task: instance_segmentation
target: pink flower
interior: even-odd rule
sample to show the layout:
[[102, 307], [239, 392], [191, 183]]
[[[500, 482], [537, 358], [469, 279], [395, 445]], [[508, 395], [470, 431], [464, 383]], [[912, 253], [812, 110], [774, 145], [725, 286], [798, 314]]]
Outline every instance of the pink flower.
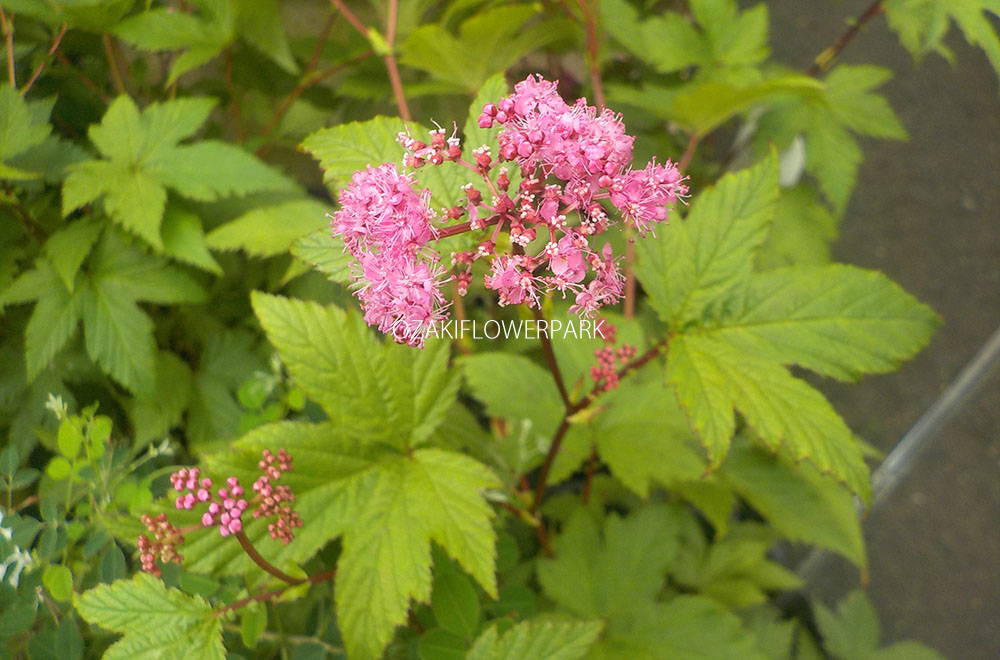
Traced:
[[615, 180], [610, 187], [610, 199], [626, 218], [630, 219], [643, 236], [649, 229], [649, 223], [657, 223], [664, 222], [668, 215], [667, 206], [687, 195], [688, 187], [682, 183], [682, 177], [674, 164], [668, 160], [666, 164], [660, 165], [652, 161], [642, 170], [633, 170]]

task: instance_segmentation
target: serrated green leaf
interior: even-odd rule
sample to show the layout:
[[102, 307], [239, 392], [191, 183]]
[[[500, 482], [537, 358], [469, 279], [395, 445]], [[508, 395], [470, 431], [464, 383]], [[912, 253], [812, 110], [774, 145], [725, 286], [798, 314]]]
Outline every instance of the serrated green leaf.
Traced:
[[500, 636], [496, 624], [487, 629], [479, 636], [465, 660], [581, 660], [597, 639], [602, 629], [602, 623], [594, 621], [529, 620], [521, 622]]
[[178, 424], [191, 399], [192, 391], [192, 374], [188, 365], [171, 352], [162, 351], [157, 354], [155, 370], [155, 381], [152, 397], [135, 397], [129, 410], [135, 433], [134, 443], [138, 445], [163, 436], [173, 427]]
[[664, 604], [658, 604], [636, 614], [633, 620], [617, 629], [614, 622], [609, 623], [607, 636], [595, 646], [588, 658], [595, 660], [619, 660], [623, 658], [640, 658], [647, 660], [768, 660], [758, 648], [753, 634], [742, 626], [738, 618], [711, 601], [697, 596], [680, 596]]
[[550, 19], [543, 22], [529, 23], [539, 12], [537, 7], [526, 5], [511, 5], [486, 9], [465, 20], [459, 27], [457, 37], [440, 24], [425, 24], [412, 31], [401, 46], [403, 64], [426, 71], [439, 80], [452, 86], [457, 91], [476, 93], [491, 75], [507, 69], [528, 53], [539, 49], [558, 38], [566, 28], [563, 22]]
[[433, 581], [431, 605], [434, 616], [439, 625], [462, 638], [471, 636], [479, 626], [481, 610], [477, 594], [474, 587], [467, 577], [458, 572], [445, 569], [438, 572]]
[[402, 448], [429, 436], [455, 397], [455, 380], [444, 370], [448, 357], [447, 347], [440, 348], [440, 342], [429, 342], [426, 356], [415, 357], [413, 349], [381, 344], [356, 313], [255, 292], [251, 297], [255, 311], [270, 340], [274, 344], [299, 387], [310, 397], [322, 405], [331, 419], [364, 429], [376, 425], [395, 431], [394, 445]]
[[194, 212], [180, 207], [176, 204], [170, 204], [165, 211], [161, 228], [161, 234], [164, 254], [217, 275], [222, 275], [223, 271], [208, 249], [200, 218]]
[[146, 660], [188, 660], [193, 657], [206, 660], [224, 660], [225, 654], [221, 638], [221, 619], [215, 616], [209, 604], [199, 596], [188, 596], [174, 589], [167, 589], [160, 580], [145, 573], [138, 573], [130, 581], [120, 580], [110, 585], [100, 585], [75, 598], [76, 608], [86, 621], [125, 635], [105, 652], [104, 659], [109, 660], [141, 659]]
[[287, 252], [296, 241], [330, 224], [326, 215], [330, 209], [318, 201], [303, 199], [255, 209], [213, 230], [207, 237], [208, 247], [219, 250], [232, 250], [241, 249], [254, 256], [268, 257]]
[[869, 91], [883, 85], [893, 75], [890, 70], [878, 66], [863, 65], [861, 66], [839, 66], [833, 69], [824, 81], [828, 90], [824, 98], [833, 114], [843, 126], [858, 134], [889, 139], [907, 140], [908, 134], [884, 97]]
[[658, 238], [648, 237], [638, 243], [639, 258], [636, 273], [650, 297], [650, 302], [664, 320], [673, 323], [697, 318], [707, 304], [747, 279], [752, 268], [754, 252], [765, 240], [778, 195], [778, 159], [773, 154], [753, 168], [722, 178], [716, 186], [705, 191], [696, 199], [684, 225], [663, 228]]
[[626, 0], [601, 0], [602, 25], [615, 39], [638, 57], [649, 63], [663, 74], [681, 70], [707, 60], [710, 54], [710, 47], [701, 33], [682, 16], [675, 12], [664, 12], [660, 16], [640, 22], [638, 11]]
[[880, 627], [875, 610], [871, 602], [862, 590], [856, 589], [839, 602], [835, 612], [818, 603], [815, 604], [816, 621], [823, 638], [824, 646], [838, 658], [845, 660], [866, 657], [880, 645]]
[[462, 637], [442, 628], [433, 628], [420, 635], [417, 650], [419, 660], [464, 660], [468, 646], [467, 642]]
[[490, 415], [513, 420], [530, 420], [532, 434], [547, 440], [551, 438], [560, 422], [564, 409], [552, 375], [540, 366], [523, 356], [486, 352], [465, 358], [462, 362], [466, 380], [475, 397], [485, 404]]
[[32, 381], [48, 366], [74, 335], [81, 317], [83, 296], [76, 294], [72, 294], [64, 288], [61, 282], [56, 282], [39, 298], [25, 331], [25, 360], [28, 382]]
[[772, 450], [785, 446], [797, 460], [807, 459], [823, 472], [831, 474], [865, 499], [870, 495], [870, 480], [860, 449], [849, 429], [822, 395], [803, 381], [793, 377], [780, 365], [741, 350], [724, 341], [701, 335], [680, 335], [671, 340], [666, 379], [675, 390], [692, 427], [699, 436], [713, 465], [718, 465], [726, 455], [735, 426], [732, 409], [740, 410], [749, 425]]
[[988, 15], [1000, 16], [1000, 7], [992, 0], [890, 0], [885, 7], [889, 25], [898, 33], [903, 44], [918, 58], [930, 51], [938, 52], [951, 60], [951, 53], [943, 41], [952, 20], [960, 28], [967, 42], [982, 49], [996, 72], [1000, 77], [1000, 39]]
[[727, 482], [786, 538], [816, 545], [840, 553], [864, 571], [867, 566], [867, 559], [856, 506], [850, 494], [838, 485], [817, 475], [804, 464], [790, 465], [760, 451], [751, 449], [741, 443], [735, 446], [726, 459], [720, 471]]
[[676, 553], [679, 518], [678, 509], [664, 505], [648, 505], [635, 511], [626, 518], [610, 515], [605, 521], [602, 540], [597, 526], [588, 510], [578, 509], [565, 526], [555, 545], [556, 555], [555, 559], [540, 559], [537, 568], [539, 581], [545, 593], [568, 611], [583, 617], [601, 616], [611, 620], [627, 618], [637, 611], [651, 606], [665, 580], [665, 574]]
[[256, 49], [267, 56], [289, 73], [298, 73], [298, 67], [292, 55], [280, 16], [278, 0], [242, 0], [234, 4], [236, 29], [239, 35]]
[[229, 196], [240, 196], [259, 191], [292, 191], [295, 187], [293, 183], [278, 171], [237, 146], [212, 139], [191, 144], [178, 146], [164, 153], [155, 160], [155, 171], [158, 179], [184, 196], [199, 201], [212, 201]]
[[0, 89], [0, 161], [8, 161], [12, 158], [43, 142], [52, 130], [47, 121], [47, 115], [38, 118], [16, 89], [7, 84], [1, 84]]
[[83, 261], [87, 256], [102, 232], [103, 226], [100, 222], [92, 220], [82, 220], [69, 224], [59, 231], [52, 234], [46, 242], [45, 251], [54, 269], [69, 292], [73, 291], [75, 278]]
[[[318, 160], [324, 172], [324, 181], [332, 188], [341, 188], [346, 186], [355, 172], [370, 166], [376, 167], [387, 162], [399, 162], [405, 152], [396, 139], [399, 132], [408, 132], [420, 138], [427, 134], [425, 128], [413, 122], [404, 123], [401, 119], [379, 116], [364, 122], [353, 122], [323, 129], [311, 134], [301, 143], [300, 148]], [[437, 166], [426, 166], [413, 174], [421, 184], [431, 190], [433, 203], [442, 206], [451, 206], [464, 196], [460, 186], [472, 181], [471, 171], [455, 163], [447, 162]]]
[[324, 274], [333, 282], [344, 283], [351, 281], [351, 265], [354, 261], [352, 256], [347, 252], [340, 237], [331, 236], [330, 229], [320, 229], [297, 240], [291, 247], [292, 254], [301, 261], [311, 265]]
[[863, 374], [891, 371], [926, 345], [939, 323], [937, 315], [880, 273], [844, 265], [821, 267], [791, 267], [753, 276], [746, 290], [742, 311], [705, 332], [750, 354], [785, 364], [795, 364], [841, 380], [855, 380]]
[[[174, 82], [178, 77], [215, 57], [231, 40], [233, 36], [231, 17], [221, 16], [207, 16], [208, 20], [183, 12], [177, 12], [166, 9], [154, 9], [129, 17], [114, 28], [116, 35], [142, 50], [157, 52], [186, 49], [184, 53], [173, 62], [167, 81], [168, 85]], [[228, 8], [229, 3], [223, 3]]]
[[496, 479], [485, 467], [464, 456], [435, 449], [420, 449], [408, 457], [379, 465], [377, 484], [360, 517], [345, 537], [343, 552], [339, 560], [335, 591], [339, 623], [348, 653], [363, 660], [374, 660], [380, 656], [395, 627], [405, 621], [410, 600], [427, 603], [431, 592], [430, 565], [430, 540], [434, 540], [481, 584], [490, 596], [497, 596], [494, 568], [496, 559], [496, 535], [491, 524], [493, 513], [480, 494], [483, 489], [498, 486]]
[[86, 349], [91, 358], [116, 381], [135, 393], [150, 393], [154, 383], [154, 367], [155, 341], [153, 337], [154, 324], [147, 315], [136, 306], [133, 298], [125, 288], [113, 282], [106, 282], [98, 280], [83, 288], [82, 311]]
[[114, 286], [135, 300], [164, 304], [192, 304], [204, 302], [208, 295], [198, 282], [182, 270], [171, 265], [164, 259], [151, 255], [141, 248], [133, 244], [123, 235], [115, 231], [106, 231], [91, 256], [91, 272], [93, 281]]
[[[236, 146], [216, 141], [207, 141], [177, 146], [178, 142], [193, 135], [204, 122], [213, 106], [214, 100], [202, 98], [187, 98], [151, 105], [141, 113], [129, 97], [121, 96], [113, 102], [99, 124], [90, 128], [89, 137], [105, 158], [72, 164], [63, 186], [63, 215], [104, 197], [104, 205], [111, 218], [161, 251], [165, 248], [161, 228], [167, 197], [166, 186], [185, 196], [201, 201], [212, 201], [225, 196], [240, 195], [263, 190], [294, 191], [294, 184], [277, 171]], [[187, 259], [205, 262], [195, 248]], [[179, 239], [172, 227], [170, 238]]]

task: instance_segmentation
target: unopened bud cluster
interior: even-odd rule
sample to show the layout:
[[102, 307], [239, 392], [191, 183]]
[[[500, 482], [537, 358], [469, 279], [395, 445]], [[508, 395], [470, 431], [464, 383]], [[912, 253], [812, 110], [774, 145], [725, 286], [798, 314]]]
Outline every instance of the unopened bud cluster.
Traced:
[[[357, 172], [340, 198], [341, 208], [330, 224], [359, 264], [354, 276], [366, 321], [400, 341], [421, 347], [427, 326], [447, 317], [447, 303], [440, 291], [442, 283], [452, 278], [463, 296], [473, 280], [473, 265], [483, 261], [482, 279], [486, 288], [497, 292], [500, 304], [523, 304], [537, 308], [545, 295], [574, 296], [571, 311], [587, 316], [623, 297], [625, 278], [609, 243], [594, 246], [595, 238], [614, 224], [630, 225], [641, 235], [667, 220], [669, 207], [689, 191], [675, 164], [651, 162], [641, 169], [631, 169], [634, 137], [627, 134], [620, 115], [606, 108], [599, 110], [579, 99], [571, 106], [558, 95], [556, 83], [531, 75], [516, 85], [514, 94], [484, 106], [477, 122], [481, 129], [499, 127], [497, 155], [485, 145], [471, 150], [472, 162], [463, 160], [459, 140], [437, 128], [427, 144], [401, 132], [399, 140], [407, 151], [403, 166], [415, 169], [454, 161], [477, 173], [482, 184], [463, 186], [464, 202], [436, 213], [429, 205], [430, 192], [420, 189], [414, 177], [389, 163]], [[450, 277], [431, 241], [466, 232], [484, 232], [476, 249], [451, 253]], [[516, 168], [520, 180], [515, 186], [508, 165]]]
[[181, 563], [182, 557], [179, 553], [178, 548], [184, 541], [184, 537], [180, 530], [168, 521], [166, 514], [162, 513], [155, 516], [145, 515], [141, 516], [141, 521], [150, 533], [152, 538], [145, 534], [140, 535], [137, 542], [142, 570], [159, 577], [161, 576], [161, 570], [157, 564], [157, 560], [164, 563], [170, 562]]
[[257, 478], [252, 487], [253, 495], [250, 500], [246, 499], [244, 489], [236, 476], [226, 478], [225, 486], [214, 491], [212, 478], [203, 476], [198, 468], [183, 468], [171, 475], [170, 479], [176, 493], [175, 503], [176, 509], [193, 510], [197, 506], [206, 505], [201, 521], [203, 527], [217, 527], [223, 537], [242, 532], [244, 513], [253, 505], [252, 518], [276, 518], [268, 527], [271, 537], [287, 544], [292, 540], [295, 528], [303, 526], [298, 514], [290, 507], [295, 495], [289, 486], [274, 484], [285, 472], [293, 470], [291, 456], [283, 449], [276, 455], [265, 449], [258, 466], [262, 474]]
[[590, 374], [595, 383], [596, 391], [607, 391], [618, 387], [620, 378], [618, 369], [619, 363], [623, 366], [635, 357], [637, 349], [635, 345], [623, 345], [616, 348], [617, 340], [617, 328], [606, 321], [600, 325], [605, 346], [594, 350], [596, 362], [590, 369]]

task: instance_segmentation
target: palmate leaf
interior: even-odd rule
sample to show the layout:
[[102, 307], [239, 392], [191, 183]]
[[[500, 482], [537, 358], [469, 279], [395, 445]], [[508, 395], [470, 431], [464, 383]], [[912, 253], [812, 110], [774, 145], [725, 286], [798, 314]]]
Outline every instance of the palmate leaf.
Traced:
[[678, 534], [684, 513], [679, 507], [657, 504], [644, 506], [624, 518], [610, 515], [601, 528], [588, 511], [579, 508], [566, 524], [556, 543], [556, 558], [538, 561], [538, 578], [544, 592], [564, 609], [580, 616], [602, 618], [605, 622], [605, 633], [587, 657], [605, 660], [632, 658], [675, 660], [701, 659], [763, 660], [763, 656], [755, 647], [753, 636], [740, 625], [739, 619], [711, 601], [697, 596], [683, 596], [664, 603], [658, 600], [668, 570], [675, 562], [678, 549]]
[[0, 86], [0, 161], [7, 161], [42, 143], [50, 133], [51, 127], [47, 120], [47, 111], [42, 117], [32, 111], [31, 107], [12, 86], [4, 84]]
[[90, 623], [124, 635], [121, 639], [110, 647], [102, 657], [106, 660], [188, 660], [193, 657], [202, 660], [224, 660], [225, 652], [221, 637], [221, 620], [204, 599], [166, 588], [162, 581], [146, 573], [139, 572], [130, 580], [119, 580], [110, 585], [100, 585], [74, 598], [75, 606], [82, 617]]
[[929, 52], [937, 52], [951, 60], [953, 55], [943, 41], [952, 21], [959, 27], [967, 42], [982, 49], [996, 72], [1000, 77], [1000, 39], [989, 15], [1000, 16], [1000, 6], [993, 0], [890, 0], [884, 4], [889, 26], [896, 32], [904, 46], [918, 59]]
[[637, 10], [626, 0], [601, 0], [602, 25], [627, 49], [662, 73], [668, 73], [696, 66], [710, 74], [719, 67], [745, 67], [758, 64], [768, 57], [767, 35], [769, 22], [767, 8], [763, 3], [741, 12], [735, 0], [692, 0], [690, 8], [698, 27], [677, 12], [666, 12], [641, 21]]
[[925, 345], [938, 322], [935, 314], [880, 274], [846, 266], [800, 267], [755, 274], [750, 271], [757, 249], [766, 238], [777, 190], [776, 162], [772, 154], [764, 164], [725, 178], [695, 201], [686, 223], [640, 245], [637, 273], [661, 317], [680, 332], [670, 340], [666, 377], [714, 466], [726, 456], [736, 426], [735, 409], [770, 448], [786, 447], [797, 460], [807, 459], [865, 497], [870, 491], [866, 468], [854, 437], [819, 392], [790, 374], [783, 365], [799, 365], [823, 374], [847, 380], [892, 369]]
[[63, 186], [63, 215], [103, 198], [106, 210], [113, 220], [161, 251], [165, 248], [161, 230], [168, 187], [189, 198], [202, 201], [266, 190], [286, 191], [295, 189], [294, 184], [278, 172], [237, 147], [216, 141], [204, 141], [188, 145], [176, 144], [197, 131], [214, 105], [214, 101], [206, 99], [179, 99], [151, 105], [142, 114], [129, 97], [123, 96], [113, 101], [100, 124], [90, 127], [89, 136], [104, 158], [70, 164]]

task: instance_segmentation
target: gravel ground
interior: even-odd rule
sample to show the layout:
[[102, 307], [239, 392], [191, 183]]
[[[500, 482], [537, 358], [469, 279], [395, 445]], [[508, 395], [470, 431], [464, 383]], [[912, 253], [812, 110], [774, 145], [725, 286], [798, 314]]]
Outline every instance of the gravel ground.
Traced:
[[[915, 65], [879, 17], [847, 48], [841, 61], [885, 65], [897, 73], [884, 90], [911, 135], [910, 142], [867, 141], [858, 187], [846, 215], [835, 250], [837, 260], [882, 270], [941, 314], [946, 323], [928, 348], [896, 374], [867, 378], [857, 385], [821, 384], [857, 433], [884, 451], [890, 451], [1000, 325], [1000, 101], [997, 78], [982, 53], [969, 47], [956, 32], [948, 39], [957, 59], [954, 68], [936, 55]], [[936, 437], [903, 486], [865, 521], [871, 562], [870, 592], [876, 604], [888, 642], [913, 637], [931, 644], [953, 660], [995, 660], [1000, 657], [1000, 373], [996, 369], [987, 383]], [[772, 38], [778, 59], [800, 68], [845, 29], [846, 18], [860, 14], [869, 0], [772, 0]], [[857, 575], [832, 564], [815, 586], [822, 598], [832, 599], [857, 583]]]

